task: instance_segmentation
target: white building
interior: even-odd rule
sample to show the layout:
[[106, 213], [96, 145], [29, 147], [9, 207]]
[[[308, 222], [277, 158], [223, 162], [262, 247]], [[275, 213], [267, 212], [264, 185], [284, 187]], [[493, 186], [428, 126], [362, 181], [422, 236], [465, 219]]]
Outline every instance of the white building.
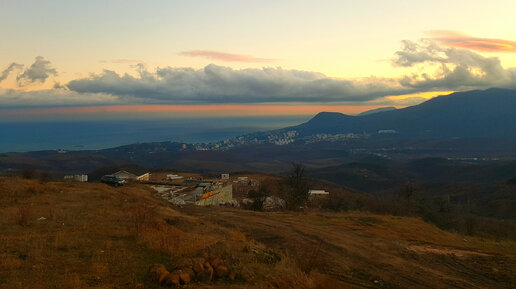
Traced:
[[328, 196], [329, 194], [330, 193], [324, 190], [315, 190], [311, 189], [310, 191], [309, 189], [309, 195], [312, 196]]
[[183, 178], [183, 176], [180, 176], [176, 174], [167, 174], [167, 180], [178, 180]]
[[88, 181], [88, 175], [80, 174], [81, 175], [77, 174], [78, 175], [65, 175], [64, 178], [66, 180], [73, 180], [77, 181], [86, 182]]

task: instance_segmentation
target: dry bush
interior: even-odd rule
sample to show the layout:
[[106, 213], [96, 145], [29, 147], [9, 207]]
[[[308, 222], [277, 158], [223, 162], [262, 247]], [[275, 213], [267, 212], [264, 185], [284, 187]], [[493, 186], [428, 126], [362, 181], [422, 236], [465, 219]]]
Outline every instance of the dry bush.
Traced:
[[67, 288], [78, 288], [76, 289], [82, 288], [86, 288], [86, 284], [82, 281], [78, 274], [72, 274], [65, 277], [65, 280], [63, 285]]
[[24, 179], [31, 179], [35, 177], [36, 171], [33, 169], [27, 168], [22, 170], [21, 174]]
[[18, 206], [15, 217], [17, 225], [25, 226], [29, 225], [31, 216], [31, 211], [29, 206], [25, 205], [22, 205]]
[[175, 258], [194, 255], [207, 246], [214, 240], [207, 236], [195, 234], [183, 231], [161, 219], [158, 218], [156, 207], [144, 206], [139, 206], [131, 209], [131, 215], [130, 230], [137, 240], [149, 248], [156, 250], [163, 253], [169, 254]]
[[272, 274], [273, 275], [269, 278], [268, 287], [282, 289], [310, 289], [314, 288], [314, 284], [307, 274], [301, 271], [297, 266], [297, 261], [291, 258], [285, 258], [279, 263], [275, 265]]
[[247, 242], [247, 238], [245, 234], [238, 230], [230, 229], [228, 231], [228, 239], [232, 241], [243, 242], [243, 243]]
[[50, 175], [49, 173], [44, 171], [39, 174], [39, 179], [41, 183], [47, 183], [50, 179]]
[[320, 268], [324, 266], [324, 262], [321, 257], [320, 254], [322, 242], [306, 244], [301, 243], [303, 242], [299, 242], [294, 245], [293, 249], [288, 251], [288, 256], [294, 260], [298, 268], [303, 272], [307, 274], [311, 272], [316, 268]]
[[308, 273], [304, 272], [298, 268], [299, 265], [298, 260], [288, 258], [283, 260], [275, 266], [271, 277], [268, 283], [269, 287], [281, 289], [292, 289], [296, 288], [309, 289], [327, 289], [344, 288], [344, 284], [328, 275], [322, 274], [315, 271]]
[[315, 285], [315, 289], [330, 289], [343, 288], [344, 284], [341, 282], [335, 279], [330, 276], [324, 274], [316, 273], [315, 272], [310, 275], [310, 277], [313, 281]]
[[3, 254], [1, 255], [0, 256], [0, 269], [3, 270], [12, 270], [18, 268], [22, 265], [23, 261], [19, 256], [17, 256], [10, 254]]
[[36, 183], [32, 183], [27, 187], [27, 191], [28, 193], [33, 195], [42, 193], [44, 190], [43, 186], [40, 184]]
[[129, 213], [130, 215], [130, 230], [134, 232], [137, 235], [141, 234], [145, 228], [151, 226], [156, 218], [157, 214], [157, 207], [149, 205], [142, 203], [130, 209]]

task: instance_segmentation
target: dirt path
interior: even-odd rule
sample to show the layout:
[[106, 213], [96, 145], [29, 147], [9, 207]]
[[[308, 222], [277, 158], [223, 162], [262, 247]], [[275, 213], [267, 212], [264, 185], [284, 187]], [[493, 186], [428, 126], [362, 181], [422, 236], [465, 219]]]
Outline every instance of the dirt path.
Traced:
[[[474, 248], [462, 247], [460, 236], [441, 231], [419, 220], [410, 218], [401, 218], [393, 221], [384, 216], [368, 215], [364, 213], [356, 214], [308, 214], [259, 213], [240, 210], [195, 208], [185, 208], [183, 212], [226, 227], [236, 228], [246, 233], [247, 236], [278, 250], [303, 257], [304, 252], [310, 252], [318, 249], [315, 264], [320, 272], [335, 276], [353, 286], [368, 288], [516, 288], [516, 257], [493, 253], [484, 248]], [[441, 235], [427, 241], [421, 234], [426, 231]], [[418, 227], [419, 231], [411, 230], [410, 226]]]

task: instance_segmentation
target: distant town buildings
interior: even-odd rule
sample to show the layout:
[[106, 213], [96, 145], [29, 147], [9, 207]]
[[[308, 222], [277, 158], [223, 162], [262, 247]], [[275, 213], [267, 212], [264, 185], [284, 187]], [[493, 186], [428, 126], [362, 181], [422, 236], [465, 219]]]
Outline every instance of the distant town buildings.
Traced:
[[312, 196], [328, 196], [330, 193], [324, 190], [310, 189], [309, 191], [309, 195]]
[[395, 130], [391, 129], [388, 129], [384, 130], [380, 130], [379, 129], [378, 134], [395, 134], [398, 132]]
[[83, 182], [87, 182], [88, 180], [88, 175], [82, 174], [78, 174], [74, 175], [65, 175], [64, 178], [66, 180], [71, 180]]

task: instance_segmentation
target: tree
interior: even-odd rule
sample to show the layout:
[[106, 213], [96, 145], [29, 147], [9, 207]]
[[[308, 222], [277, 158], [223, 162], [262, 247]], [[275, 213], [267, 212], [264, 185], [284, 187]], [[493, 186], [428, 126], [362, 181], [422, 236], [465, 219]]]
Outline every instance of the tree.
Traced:
[[305, 176], [305, 166], [299, 163], [293, 163], [292, 168], [289, 175], [286, 180], [286, 185], [284, 190], [285, 194], [285, 198], [289, 209], [296, 209], [300, 207], [305, 205], [308, 199], [309, 195], [309, 187], [308, 182]]

